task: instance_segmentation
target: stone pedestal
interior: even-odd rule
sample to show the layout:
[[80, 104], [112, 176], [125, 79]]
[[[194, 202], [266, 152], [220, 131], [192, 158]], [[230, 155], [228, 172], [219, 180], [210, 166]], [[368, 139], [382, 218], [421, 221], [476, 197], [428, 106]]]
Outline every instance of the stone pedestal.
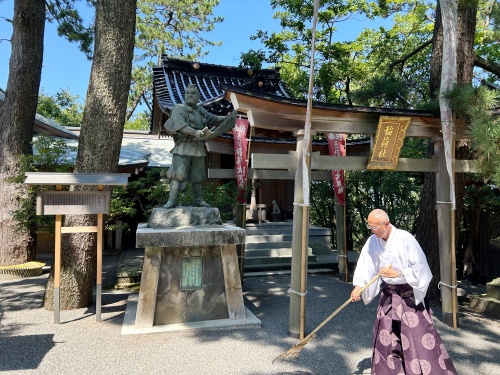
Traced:
[[482, 313], [491, 317], [498, 319], [500, 319], [500, 278], [497, 278], [486, 284], [486, 296], [482, 295], [472, 295], [470, 298], [470, 308], [477, 312]]
[[281, 213], [277, 213], [273, 212], [271, 214], [271, 221], [274, 222], [280, 222], [282, 221], [282, 217]]
[[257, 205], [258, 215], [258, 223], [260, 224], [267, 221], [266, 215], [266, 211], [267, 205], [265, 204], [259, 204]]
[[[245, 243], [245, 229], [228, 225], [190, 225], [175, 227], [163, 226], [161, 213], [156, 212], [149, 220], [154, 222], [154, 228], [144, 224], [139, 225], [136, 235], [136, 246], [145, 248], [144, 261], [139, 294], [135, 314], [134, 329], [143, 331], [154, 326], [181, 325], [189, 329], [189, 324], [198, 323], [197, 327], [207, 328], [208, 322], [217, 322], [213, 327], [222, 324], [220, 328], [228, 328], [233, 321], [239, 329], [246, 322], [253, 327], [260, 326], [260, 321], [244, 307], [241, 282], [235, 245]], [[186, 217], [186, 208], [163, 209], [169, 222], [179, 222], [172, 211], [177, 210], [180, 216]], [[188, 216], [195, 211], [217, 210], [208, 208], [188, 208]], [[200, 327], [199, 322], [205, 322]]]

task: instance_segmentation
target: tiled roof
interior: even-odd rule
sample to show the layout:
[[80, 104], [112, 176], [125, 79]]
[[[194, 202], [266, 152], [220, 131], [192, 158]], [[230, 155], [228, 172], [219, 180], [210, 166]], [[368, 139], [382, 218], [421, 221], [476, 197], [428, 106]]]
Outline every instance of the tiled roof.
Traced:
[[[54, 136], [70, 139], [78, 139], [78, 135], [71, 131], [67, 128], [58, 124], [54, 121], [36, 113], [34, 124], [34, 133], [43, 135]], [[5, 95], [4, 91], [0, 88], [0, 107], [5, 100]]]
[[257, 71], [250, 69], [202, 63], [170, 58], [163, 54], [162, 59], [162, 66], [153, 68], [153, 80], [156, 97], [159, 105], [163, 112], [168, 112], [177, 104], [184, 102], [185, 87], [189, 84], [196, 84], [200, 93], [200, 104], [213, 113], [222, 114], [232, 111], [232, 104], [223, 98], [224, 94], [221, 85], [226, 84], [261, 93], [290, 99], [291, 94], [281, 80], [279, 71], [274, 69], [264, 69]]
[[[65, 141], [66, 145], [75, 148], [75, 150], [71, 149], [66, 150], [65, 160], [68, 162], [73, 164], [76, 158], [80, 128], [76, 127], [71, 128], [77, 130], [75, 132], [68, 128], [60, 125], [54, 121], [43, 116], [37, 113], [34, 120], [34, 137], [41, 135], [61, 138]], [[133, 149], [124, 145], [122, 145], [119, 158], [118, 171], [128, 168], [134, 168], [139, 169], [147, 166], [150, 161], [150, 153], [143, 149]], [[0, 88], [0, 107], [5, 100], [5, 92]], [[32, 151], [36, 154], [38, 151], [35, 146]]]
[[[130, 147], [127, 148], [122, 145], [120, 152], [118, 166], [119, 171], [124, 168], [130, 167], [141, 168], [148, 166], [150, 154], [143, 150], [135, 150]], [[77, 155], [78, 140], [72, 139], [64, 139], [65, 144], [71, 148], [66, 150], [66, 153], [64, 157], [65, 161], [69, 163], [75, 163]], [[35, 146], [33, 150], [35, 154], [38, 152]]]
[[[438, 118], [439, 114], [424, 110], [402, 109], [375, 107], [370, 107], [350, 105], [330, 103], [326, 102], [313, 101], [312, 107], [318, 109], [323, 109], [340, 112], [350, 113], [370, 113], [382, 115], [403, 116], [413, 116], [434, 117]], [[299, 99], [291, 97], [287, 98], [271, 94], [267, 94], [255, 91], [246, 90], [240, 87], [227, 84], [222, 84], [222, 89], [225, 91], [229, 91], [259, 98], [264, 99], [270, 102], [284, 103], [303, 107], [307, 107], [307, 100], [303, 99]]]

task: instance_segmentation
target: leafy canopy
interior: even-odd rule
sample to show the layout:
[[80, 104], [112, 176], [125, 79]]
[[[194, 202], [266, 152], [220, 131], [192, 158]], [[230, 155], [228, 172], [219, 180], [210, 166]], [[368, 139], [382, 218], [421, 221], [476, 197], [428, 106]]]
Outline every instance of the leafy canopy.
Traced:
[[223, 17], [213, 15], [213, 8], [219, 4], [219, 0], [186, 0], [182, 1], [172, 0], [154, 0], [150, 1], [138, 0], [136, 35], [134, 61], [127, 116], [127, 120], [131, 117], [137, 107], [141, 104], [147, 105], [147, 112], [152, 113], [152, 71], [153, 67], [160, 65], [162, 55], [190, 60], [198, 60], [207, 54], [207, 47], [220, 46], [221, 42], [210, 41], [205, 35], [214, 29], [215, 25], [223, 21]]
[[37, 109], [37, 113], [43, 116], [53, 120], [59, 124], [65, 126], [75, 126], [80, 127], [83, 115], [83, 106], [78, 95], [72, 95], [68, 88], [57, 92], [55, 95], [51, 96], [48, 95], [42, 90], [39, 95]]

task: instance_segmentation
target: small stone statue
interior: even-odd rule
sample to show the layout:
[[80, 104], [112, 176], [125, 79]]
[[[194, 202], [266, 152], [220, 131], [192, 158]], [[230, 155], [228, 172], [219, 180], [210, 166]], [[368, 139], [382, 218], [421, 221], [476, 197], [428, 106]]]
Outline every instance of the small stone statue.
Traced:
[[272, 213], [274, 214], [278, 214], [280, 213], [280, 209], [276, 202], [276, 200], [272, 200]]
[[[207, 140], [215, 137], [233, 128], [237, 117], [237, 111], [233, 111], [229, 116], [218, 116], [210, 113], [198, 104], [200, 96], [196, 85], [189, 84], [185, 92], [185, 103], [176, 105], [172, 110], [171, 115], [164, 125], [167, 132], [172, 135], [175, 145], [171, 152], [173, 154], [172, 163], [167, 175], [170, 180], [170, 192], [169, 199], [163, 208], [171, 208], [176, 207], [179, 195], [185, 181], [190, 181], [194, 198], [193, 207], [211, 207], [201, 197], [201, 183], [206, 179], [205, 168], [205, 155], [204, 145]], [[211, 132], [210, 128], [215, 130]]]

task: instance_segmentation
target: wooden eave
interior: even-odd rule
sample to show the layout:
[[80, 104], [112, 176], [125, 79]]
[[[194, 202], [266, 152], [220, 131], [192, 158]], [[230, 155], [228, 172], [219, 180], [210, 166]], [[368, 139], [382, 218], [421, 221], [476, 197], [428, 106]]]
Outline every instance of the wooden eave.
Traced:
[[[380, 116], [411, 117], [410, 125], [406, 133], [406, 137], [433, 138], [442, 138], [440, 118], [424, 111], [402, 110], [372, 107], [346, 106], [315, 102], [312, 109], [311, 120], [311, 128], [319, 133], [365, 134], [370, 135], [375, 134]], [[233, 86], [221, 85], [225, 92], [225, 99], [232, 102], [234, 108], [240, 112], [246, 113], [252, 126], [259, 128], [273, 129], [283, 131], [296, 131], [304, 129], [307, 101], [262, 94]], [[464, 138], [464, 124], [460, 122], [456, 126], [457, 139]]]

